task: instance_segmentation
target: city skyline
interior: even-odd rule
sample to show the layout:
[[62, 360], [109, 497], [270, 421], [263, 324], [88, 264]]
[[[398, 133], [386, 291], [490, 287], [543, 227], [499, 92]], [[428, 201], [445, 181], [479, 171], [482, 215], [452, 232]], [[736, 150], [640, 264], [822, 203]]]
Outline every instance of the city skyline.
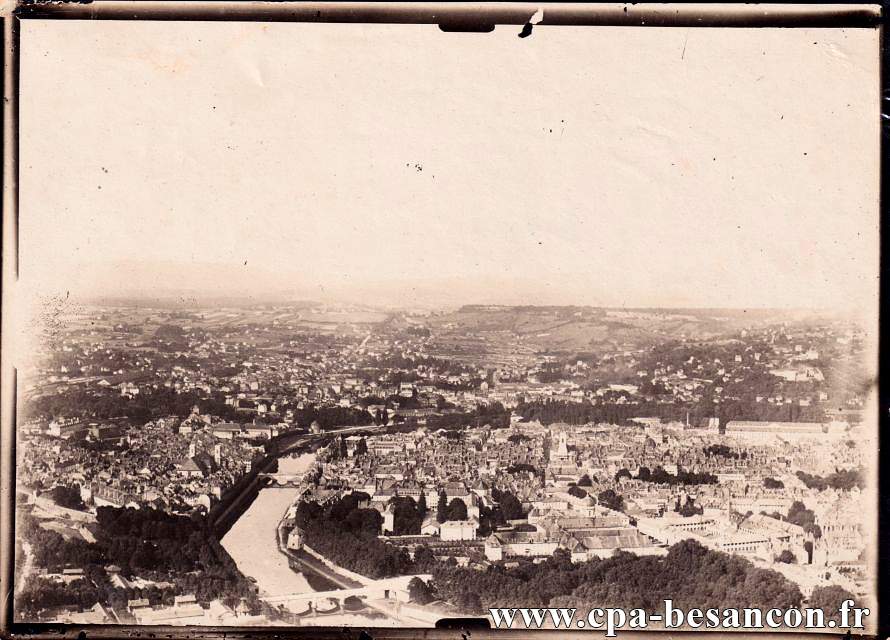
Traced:
[[[507, 588], [519, 598], [528, 572], [551, 574], [561, 587], [542, 596], [552, 605], [597, 603], [618, 579], [584, 581], [580, 576], [627, 562], [621, 575], [688, 576], [662, 593], [667, 597], [721, 598], [737, 607], [769, 595], [775, 605], [821, 607], [827, 617], [845, 597], [873, 609], [874, 438], [869, 334], [855, 322], [786, 312], [613, 310], [586, 307], [470, 306], [451, 312], [415, 315], [309, 305], [129, 305], [72, 305], [54, 323], [20, 379], [17, 461], [18, 578], [15, 609], [18, 620], [113, 624], [430, 626], [441, 617], [485, 614]], [[173, 540], [189, 540], [176, 555], [166, 551]]]

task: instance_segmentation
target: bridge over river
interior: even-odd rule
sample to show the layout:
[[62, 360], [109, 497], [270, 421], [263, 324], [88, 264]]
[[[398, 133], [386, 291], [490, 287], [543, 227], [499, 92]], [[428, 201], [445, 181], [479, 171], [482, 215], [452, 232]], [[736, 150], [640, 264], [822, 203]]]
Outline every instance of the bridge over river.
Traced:
[[308, 605], [317, 610], [319, 604], [323, 605], [332, 601], [342, 609], [346, 599], [353, 596], [372, 605], [369, 601], [379, 600], [405, 602], [409, 602], [409, 594], [408, 585], [414, 577], [427, 581], [431, 580], [431, 575], [418, 575], [420, 576], [401, 576], [377, 580], [370, 580], [363, 586], [350, 589], [342, 589], [317, 592], [303, 592], [262, 596], [263, 600], [273, 606], [283, 605], [290, 609], [299, 610]]
[[260, 468], [253, 472], [243, 480], [238, 488], [233, 491], [234, 495], [228, 496], [219, 510], [211, 510], [211, 524], [214, 529], [224, 534], [228, 529], [240, 516], [244, 510], [256, 496], [266, 479], [273, 481], [267, 486], [288, 488], [297, 487], [300, 482], [293, 477], [299, 474], [279, 469], [279, 473], [272, 471], [278, 459], [282, 460], [293, 454], [305, 453], [311, 444], [332, 439], [338, 436], [360, 433], [372, 433], [385, 431], [386, 427], [382, 425], [374, 426], [349, 426], [315, 434], [288, 434], [262, 462]]
[[260, 480], [267, 479], [271, 481], [269, 484], [264, 485], [264, 488], [273, 488], [278, 487], [291, 488], [300, 486], [302, 480], [303, 474], [273, 473], [261, 473], [257, 476]]

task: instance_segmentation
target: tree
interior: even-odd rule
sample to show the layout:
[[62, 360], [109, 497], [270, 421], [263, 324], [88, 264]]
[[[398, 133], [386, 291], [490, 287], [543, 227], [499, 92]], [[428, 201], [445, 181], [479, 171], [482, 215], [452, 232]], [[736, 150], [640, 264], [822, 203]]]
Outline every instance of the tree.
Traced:
[[789, 550], [785, 549], [776, 557], [776, 561], [787, 564], [796, 564], [796, 559], [793, 553]]
[[[696, 541], [688, 540], [672, 546], [664, 556], [640, 556], [619, 550], [609, 558], [593, 558], [585, 562], [571, 563], [571, 554], [561, 549], [542, 562], [520, 561], [511, 567], [497, 564], [485, 571], [467, 567], [436, 565], [432, 571], [437, 597], [452, 603], [468, 614], [518, 601], [537, 607], [575, 607], [588, 609], [609, 602], [626, 607], [639, 607], [655, 613], [659, 603], [668, 598], [687, 608], [700, 607], [705, 603], [716, 608], [741, 607], [773, 607], [788, 608], [801, 605], [802, 595], [797, 587], [778, 572], [759, 568], [742, 558], [708, 549]], [[480, 607], [469, 599], [468, 594], [478, 595]]]
[[459, 521], [466, 520], [468, 515], [466, 504], [459, 498], [455, 498], [448, 504], [447, 511], [447, 520], [454, 521]]
[[805, 532], [812, 535], [815, 540], [821, 538], [821, 528], [815, 524], [815, 515], [813, 511], [806, 508], [804, 504], [800, 501], [794, 501], [789, 509], [786, 520], [803, 528]]
[[679, 513], [683, 517], [690, 517], [694, 515], [699, 515], [703, 513], [703, 508], [697, 507], [695, 506], [694, 499], [687, 495], [684, 505], [680, 505], [679, 496], [677, 499], [674, 510]]
[[592, 482], [590, 476], [586, 473], [578, 480], [578, 486], [583, 487], [588, 487], [592, 486]]
[[569, 486], [568, 493], [573, 496], [579, 498], [583, 498], [587, 497], [587, 492], [578, 486]]
[[815, 609], [821, 609], [825, 612], [826, 621], [833, 620], [837, 623], [841, 622], [839, 611], [842, 604], [845, 600], [853, 600], [855, 604], [855, 596], [841, 587], [836, 585], [823, 587], [816, 586], [812, 592], [809, 599], [809, 606]]
[[809, 540], [805, 541], [803, 546], [808, 556], [808, 563], [812, 563], [813, 551], [814, 547], [813, 546], [813, 542]]
[[363, 436], [356, 444], [354, 453], [356, 456], [368, 454], [367, 442]]
[[78, 510], [85, 510], [86, 508], [81, 498], [80, 492], [77, 486], [68, 486], [60, 485], [53, 488], [51, 494], [51, 499], [59, 505], [66, 508]]
[[632, 479], [632, 476], [629, 470], [625, 468], [621, 468], [615, 475], [615, 481], [619, 483], [622, 478]]
[[375, 509], [355, 509], [348, 514], [343, 521], [343, 528], [360, 536], [377, 536], [380, 532], [383, 522], [383, 518], [379, 511]]
[[802, 471], [796, 472], [797, 477], [809, 488], [821, 491], [827, 488], [831, 488], [848, 491], [854, 487], [864, 488], [864, 476], [860, 469], [848, 469], [846, 470], [837, 470], [828, 476], [823, 477], [819, 476], [815, 476]]
[[482, 604], [479, 595], [470, 591], [465, 591], [458, 599], [457, 605], [459, 608], [467, 613], [475, 614], [482, 612]]
[[391, 499], [389, 504], [393, 511], [394, 516], [393, 521], [393, 535], [414, 535], [419, 534], [422, 524], [423, 518], [419, 513], [415, 502], [412, 497], [396, 496]]
[[505, 520], [512, 520], [521, 519], [523, 516], [522, 506], [519, 500], [511, 493], [507, 492], [503, 492], [500, 497], [499, 504], [502, 515]]
[[[303, 533], [307, 544], [332, 561], [350, 570], [375, 579], [416, 573], [413, 563], [407, 550], [394, 547], [378, 539], [375, 531], [371, 531], [382, 519], [377, 510], [357, 508], [359, 501], [349, 494], [336, 501], [322, 506], [315, 503], [313, 507], [304, 507], [307, 503], [302, 501], [296, 513], [297, 524]], [[409, 497], [395, 497], [390, 506], [397, 511], [396, 524], [401, 520], [397, 512], [403, 510], [409, 513], [414, 511], [414, 501]]]
[[421, 519], [421, 521], [426, 518], [428, 511], [425, 492], [421, 491], [417, 504], [417, 511]]
[[623, 497], [611, 489], [606, 489], [597, 496], [599, 504], [601, 504], [606, 507], [615, 511], [622, 511], [624, 507], [624, 502]]
[[436, 518], [438, 523], [444, 523], [448, 519], [447, 516], [448, 503], [447, 502], [447, 495], [444, 490], [440, 491], [437, 506], [437, 511]]
[[409, 597], [411, 601], [423, 605], [428, 603], [433, 600], [433, 594], [428, 584], [418, 577], [413, 577], [408, 584]]
[[417, 569], [423, 572], [430, 571], [436, 563], [436, 558], [429, 546], [422, 544], [417, 547], [414, 552], [414, 562]]
[[[231, 558], [212, 535], [204, 519], [178, 516], [150, 508], [132, 509], [99, 507], [96, 515], [95, 542], [89, 543], [79, 539], [66, 540], [56, 532], [41, 529], [26, 536], [34, 546], [34, 561], [39, 566], [55, 570], [69, 566], [82, 567], [84, 579], [74, 581], [63, 587], [67, 594], [55, 604], [85, 608], [97, 602], [126, 606], [126, 600], [144, 596], [153, 605], [172, 602], [174, 592], [194, 592], [199, 602], [204, 603], [232, 594], [250, 599], [251, 585], [237, 570]], [[124, 577], [146, 570], [175, 583], [175, 587], [151, 587], [141, 590], [113, 587], [103, 567], [107, 564], [118, 564]], [[37, 600], [43, 607], [55, 600], [52, 592]]]
[[530, 464], [524, 463], [513, 463], [507, 467], [506, 472], [510, 474], [521, 473], [536, 473], [536, 468]]

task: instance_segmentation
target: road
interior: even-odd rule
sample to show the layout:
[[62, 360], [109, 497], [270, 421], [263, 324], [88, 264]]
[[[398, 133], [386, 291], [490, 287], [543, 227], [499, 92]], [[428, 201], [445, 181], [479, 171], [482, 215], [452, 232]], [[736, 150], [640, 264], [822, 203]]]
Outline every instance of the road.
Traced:
[[294, 563], [309, 572], [316, 573], [341, 589], [354, 589], [363, 586], [354, 580], [342, 575], [331, 569], [318, 560], [301, 551], [296, 552], [289, 550], [284, 551], [288, 557], [292, 559]]
[[31, 546], [28, 542], [22, 542], [22, 546], [25, 556], [25, 561], [22, 566], [20, 575], [16, 576], [15, 593], [17, 596], [23, 588], [28, 576], [33, 568], [34, 556]]

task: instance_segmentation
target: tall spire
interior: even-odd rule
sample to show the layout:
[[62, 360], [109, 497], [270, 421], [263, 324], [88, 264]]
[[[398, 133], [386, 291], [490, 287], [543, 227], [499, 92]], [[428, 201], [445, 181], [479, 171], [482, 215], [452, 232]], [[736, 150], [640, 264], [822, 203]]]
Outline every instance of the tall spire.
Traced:
[[567, 443], [567, 437], [564, 431], [559, 433], [559, 438], [557, 452], [559, 456], [568, 456]]

